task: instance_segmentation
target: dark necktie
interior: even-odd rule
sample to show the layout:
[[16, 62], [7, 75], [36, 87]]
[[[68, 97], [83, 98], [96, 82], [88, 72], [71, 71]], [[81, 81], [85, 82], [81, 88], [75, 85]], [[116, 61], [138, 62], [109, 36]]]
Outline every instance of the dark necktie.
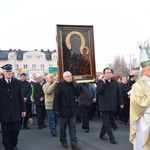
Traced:
[[109, 83], [108, 79], [107, 81], [106, 79], [106, 83]]
[[11, 81], [9, 79], [8, 81], [8, 85], [10, 86], [11, 85]]

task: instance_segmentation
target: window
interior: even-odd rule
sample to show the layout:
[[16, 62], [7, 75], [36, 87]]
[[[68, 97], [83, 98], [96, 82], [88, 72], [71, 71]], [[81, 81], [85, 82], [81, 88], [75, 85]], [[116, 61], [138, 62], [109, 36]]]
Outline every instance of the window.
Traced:
[[32, 64], [32, 69], [36, 69], [36, 64]]
[[55, 55], [53, 55], [52, 60], [56, 60], [57, 58], [57, 56]]
[[28, 59], [32, 59], [32, 55], [26, 55], [27, 60]]
[[14, 55], [10, 55], [10, 59], [14, 59], [15, 58]]
[[36, 59], [42, 59], [42, 55], [38, 55], [37, 54]]
[[57, 54], [56, 53], [52, 53], [52, 60], [56, 60], [57, 58]]
[[10, 59], [15, 59], [15, 56], [14, 55], [10, 55]]
[[41, 69], [44, 69], [44, 64], [39, 65], [41, 66]]
[[28, 67], [27, 63], [26, 65], [25, 63], [23, 66], [24, 69], [27, 69]]

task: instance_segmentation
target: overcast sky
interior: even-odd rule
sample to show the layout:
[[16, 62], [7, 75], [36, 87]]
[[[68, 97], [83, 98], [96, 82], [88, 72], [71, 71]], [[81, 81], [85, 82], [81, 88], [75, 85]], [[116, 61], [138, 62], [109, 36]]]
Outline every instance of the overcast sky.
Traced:
[[128, 64], [129, 62], [130, 55], [138, 58], [139, 51], [138, 46], [138, 42], [143, 42], [150, 38], [150, 0], [77, 0], [75, 1], [69, 0], [6, 0], [0, 0], [0, 50], [17, 49], [27, 50], [42, 49], [49, 50], [57, 49], [56, 40], [56, 24], [81, 25], [93, 25], [94, 29], [94, 38], [96, 61], [96, 71], [102, 71], [105, 66], [113, 61], [114, 56], [119, 55], [124, 55]]

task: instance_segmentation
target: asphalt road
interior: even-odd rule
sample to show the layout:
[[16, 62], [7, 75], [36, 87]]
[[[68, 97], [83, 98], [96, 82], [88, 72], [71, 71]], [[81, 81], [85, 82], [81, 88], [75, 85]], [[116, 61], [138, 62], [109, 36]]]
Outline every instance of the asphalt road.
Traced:
[[[117, 124], [119, 128], [115, 131], [113, 131], [117, 144], [112, 144], [108, 141], [104, 141], [100, 139], [99, 138], [99, 134], [102, 122], [101, 118], [96, 117], [91, 121], [90, 122], [90, 131], [89, 133], [85, 133], [83, 129], [81, 127], [81, 123], [77, 123], [77, 132], [78, 144], [81, 149], [82, 150], [131, 150], [133, 149], [132, 145], [129, 141], [129, 126], [119, 124], [117, 120], [116, 121]], [[64, 150], [64, 147], [63, 149], [59, 140], [59, 119], [58, 122], [58, 137], [52, 137], [50, 133], [49, 127], [47, 122], [47, 118], [46, 121], [47, 127], [42, 129], [38, 129], [37, 124], [36, 117], [34, 117], [34, 120], [35, 124], [33, 125], [29, 125], [30, 129], [29, 130], [23, 129], [22, 128], [19, 135], [18, 148], [20, 150]], [[0, 150], [4, 150], [4, 146], [0, 142]], [[69, 139], [67, 134], [68, 143], [70, 144]], [[2, 140], [0, 135], [0, 141]], [[72, 148], [70, 147], [68, 150]]]

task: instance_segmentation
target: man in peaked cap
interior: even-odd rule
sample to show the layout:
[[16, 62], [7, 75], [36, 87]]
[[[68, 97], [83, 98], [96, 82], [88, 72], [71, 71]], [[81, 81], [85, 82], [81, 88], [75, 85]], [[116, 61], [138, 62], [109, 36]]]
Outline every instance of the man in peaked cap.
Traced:
[[7, 64], [1, 67], [3, 70], [12, 71], [12, 65], [11, 64]]
[[133, 144], [134, 150], [149, 150], [150, 148], [150, 55], [149, 50], [148, 48], [144, 48], [141, 50], [140, 57], [140, 61], [141, 69], [143, 76], [136, 81], [133, 85], [132, 87], [130, 99], [130, 137], [129, 139], [132, 144]]
[[22, 91], [20, 81], [15, 78], [12, 77], [12, 66], [11, 64], [7, 64], [1, 67], [3, 70], [3, 78], [0, 79], [0, 119], [1, 127], [2, 131], [3, 143], [5, 147], [5, 150], [17, 150], [18, 137], [21, 125], [21, 116], [24, 117], [25, 117], [26, 114], [25, 109], [25, 105], [23, 99]]

